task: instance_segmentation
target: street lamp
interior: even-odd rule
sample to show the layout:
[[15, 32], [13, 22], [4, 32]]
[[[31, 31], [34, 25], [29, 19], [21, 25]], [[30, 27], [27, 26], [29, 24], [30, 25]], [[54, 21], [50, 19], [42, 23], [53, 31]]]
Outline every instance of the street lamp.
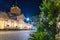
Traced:
[[28, 21], [31, 19], [27, 18], [25, 19]]

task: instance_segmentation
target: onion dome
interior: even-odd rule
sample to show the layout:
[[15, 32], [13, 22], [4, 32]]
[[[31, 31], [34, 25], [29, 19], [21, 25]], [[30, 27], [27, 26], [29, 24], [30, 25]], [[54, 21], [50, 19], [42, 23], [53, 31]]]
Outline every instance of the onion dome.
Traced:
[[11, 15], [17, 15], [21, 14], [21, 9], [17, 6], [15, 6], [13, 5], [10, 10]]

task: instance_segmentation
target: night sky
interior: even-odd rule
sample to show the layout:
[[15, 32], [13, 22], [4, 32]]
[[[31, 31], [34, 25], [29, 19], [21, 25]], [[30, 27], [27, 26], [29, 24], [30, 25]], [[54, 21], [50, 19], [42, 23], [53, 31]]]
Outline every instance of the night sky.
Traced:
[[10, 11], [10, 7], [14, 4], [15, 5], [16, 4], [21, 8], [22, 12], [26, 17], [30, 17], [36, 15], [38, 15], [40, 11], [39, 8], [40, 3], [41, 5], [41, 0], [0, 0], [0, 11], [5, 10], [7, 11], [5, 12], [9, 12]]

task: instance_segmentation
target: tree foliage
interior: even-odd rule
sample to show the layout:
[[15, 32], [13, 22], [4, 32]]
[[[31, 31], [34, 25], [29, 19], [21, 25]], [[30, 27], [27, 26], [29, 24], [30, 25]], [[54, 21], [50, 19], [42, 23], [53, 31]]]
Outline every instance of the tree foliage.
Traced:
[[[55, 35], [57, 34], [56, 29], [56, 23], [57, 25], [56, 21], [57, 23], [56, 19], [60, 13], [60, 0], [43, 0], [41, 5], [39, 7], [41, 11], [39, 17], [40, 20], [37, 24], [37, 29], [36, 33], [32, 34], [30, 40], [55, 40]], [[32, 35], [33, 35], [33, 36], [32, 37]]]

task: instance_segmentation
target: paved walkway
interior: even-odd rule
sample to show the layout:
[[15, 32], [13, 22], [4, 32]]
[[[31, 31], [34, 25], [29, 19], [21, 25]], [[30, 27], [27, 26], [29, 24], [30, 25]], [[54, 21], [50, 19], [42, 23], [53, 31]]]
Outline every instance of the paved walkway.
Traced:
[[0, 31], [0, 40], [29, 40], [27, 39], [31, 36], [28, 34], [30, 34], [34, 31], [30, 30], [23, 30], [25, 31], [21, 30], [23, 31]]

